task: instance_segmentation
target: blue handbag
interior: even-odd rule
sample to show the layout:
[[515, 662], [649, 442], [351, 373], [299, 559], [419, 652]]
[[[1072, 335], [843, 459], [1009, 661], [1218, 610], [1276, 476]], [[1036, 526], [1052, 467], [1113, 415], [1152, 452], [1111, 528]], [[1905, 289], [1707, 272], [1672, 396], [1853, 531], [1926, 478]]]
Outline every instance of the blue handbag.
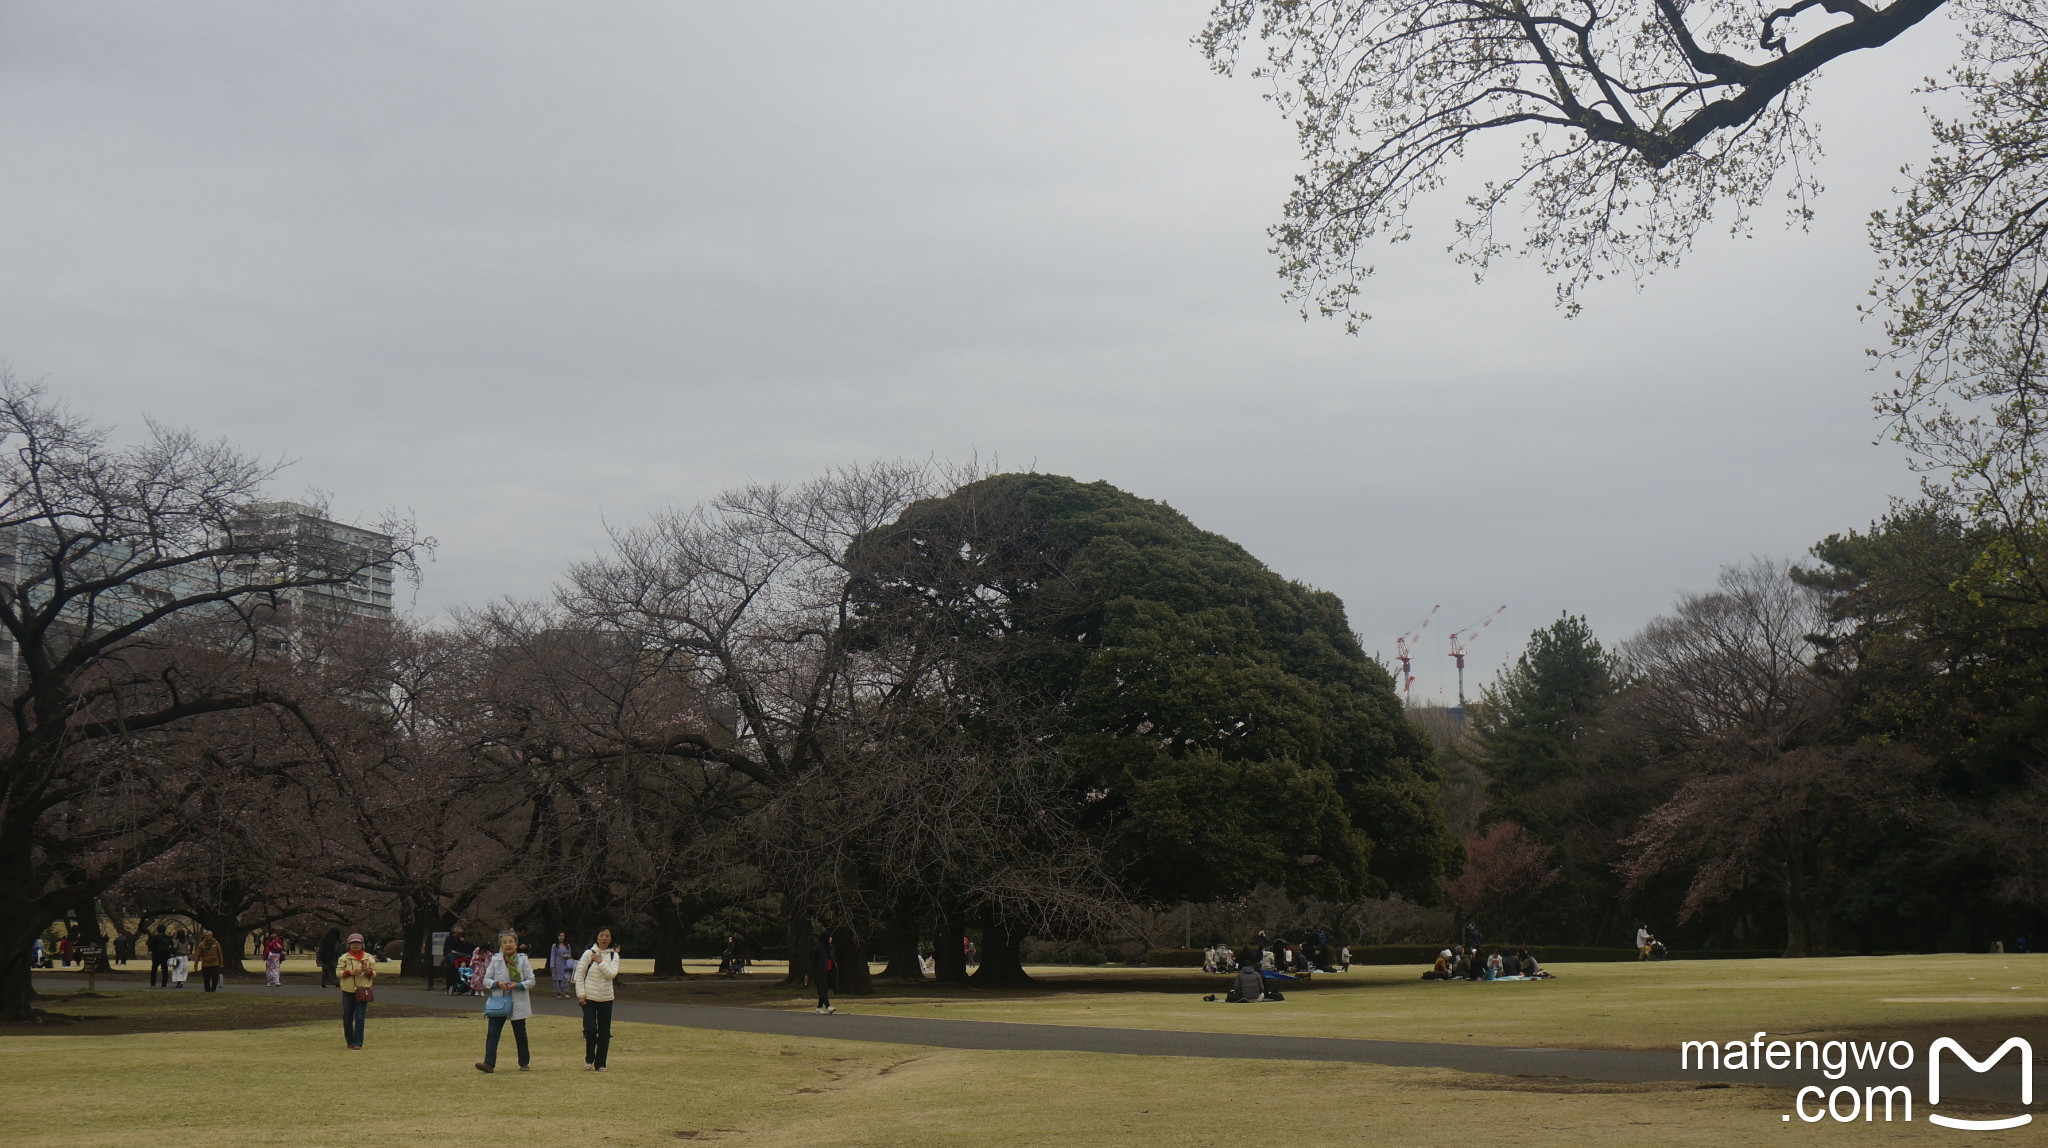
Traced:
[[[486, 1018], [508, 1018], [512, 1015], [514, 1006], [513, 990], [497, 990], [493, 989], [493, 995], [485, 1001], [484, 1014]], [[517, 974], [516, 969], [508, 967], [508, 978], [515, 978]], [[498, 991], [502, 991], [503, 995], [495, 995]]]

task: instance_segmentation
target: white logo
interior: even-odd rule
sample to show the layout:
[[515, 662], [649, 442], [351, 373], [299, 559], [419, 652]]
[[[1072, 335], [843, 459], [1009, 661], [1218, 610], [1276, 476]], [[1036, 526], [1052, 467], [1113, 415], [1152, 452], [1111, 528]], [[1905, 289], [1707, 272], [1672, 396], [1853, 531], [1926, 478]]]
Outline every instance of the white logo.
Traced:
[[[1928, 1102], [1931, 1106], [1940, 1102], [1940, 1055], [1944, 1047], [1964, 1061], [1976, 1073], [1988, 1072], [2008, 1052], [2018, 1049], [2021, 1074], [2020, 1104], [2031, 1105], [2033, 1098], [2033, 1053], [2029, 1041], [2019, 1037], [2010, 1038], [1991, 1055], [1982, 1061], [1976, 1059], [1952, 1038], [1942, 1037], [1930, 1046]], [[2001, 1130], [2030, 1124], [2031, 1114], [1995, 1120], [1972, 1120], [1948, 1117], [1930, 1113], [1928, 1119], [1944, 1127], [1969, 1130]]]

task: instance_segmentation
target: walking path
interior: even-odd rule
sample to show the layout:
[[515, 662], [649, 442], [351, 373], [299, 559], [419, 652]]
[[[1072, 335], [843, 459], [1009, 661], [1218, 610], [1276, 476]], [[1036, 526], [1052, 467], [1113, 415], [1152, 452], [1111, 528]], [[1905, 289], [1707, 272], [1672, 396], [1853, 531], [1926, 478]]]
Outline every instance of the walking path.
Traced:
[[[1125, 1055], [1347, 1062], [1509, 1076], [1620, 1083], [1672, 1082], [1839, 1086], [1908, 1085], [1923, 1103], [1928, 1073], [1922, 1060], [1906, 1071], [1852, 1071], [1842, 1080], [1826, 1080], [1815, 1072], [1731, 1071], [1680, 1071], [1677, 1050], [1658, 1051], [1527, 1048], [1379, 1040], [1072, 1026], [889, 1016], [845, 1011], [823, 1016], [812, 1011], [632, 1001], [629, 987], [615, 1005], [614, 1020], [810, 1039], [827, 1039], [980, 1050], [1081, 1052]], [[2018, 1094], [2018, 1058], [2009, 1056], [1990, 1073], [1979, 1075], [1950, 1062], [1942, 1083], [1943, 1096], [1995, 1100], [2010, 1105]], [[379, 1002], [480, 1012], [478, 1000], [415, 987], [378, 988]], [[336, 990], [297, 986], [278, 987], [229, 983], [220, 991], [311, 999], [335, 997]], [[576, 1019], [581, 1013], [575, 1003], [538, 991], [532, 1000], [535, 1013]], [[38, 986], [53, 989], [84, 988], [82, 979], [37, 977]]]

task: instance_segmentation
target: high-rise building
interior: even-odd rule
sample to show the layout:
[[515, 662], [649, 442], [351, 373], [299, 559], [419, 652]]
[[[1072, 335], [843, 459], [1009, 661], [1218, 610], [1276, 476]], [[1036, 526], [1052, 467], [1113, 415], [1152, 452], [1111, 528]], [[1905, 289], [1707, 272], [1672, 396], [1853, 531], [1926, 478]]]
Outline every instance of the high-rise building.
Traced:
[[237, 565], [237, 575], [270, 574], [279, 580], [296, 579], [325, 570], [355, 570], [346, 583], [310, 586], [289, 586], [277, 592], [280, 608], [298, 624], [335, 624], [357, 617], [386, 618], [393, 616], [394, 546], [392, 536], [330, 520], [315, 507], [287, 500], [253, 505], [250, 510], [252, 528], [265, 534], [271, 556]]

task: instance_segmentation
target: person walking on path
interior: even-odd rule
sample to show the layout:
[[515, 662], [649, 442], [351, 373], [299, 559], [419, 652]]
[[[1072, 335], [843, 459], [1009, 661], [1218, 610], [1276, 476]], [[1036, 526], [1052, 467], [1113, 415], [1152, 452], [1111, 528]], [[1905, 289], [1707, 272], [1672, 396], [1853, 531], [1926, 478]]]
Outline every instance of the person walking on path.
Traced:
[[598, 933], [592, 945], [575, 964], [573, 977], [575, 995], [582, 1010], [586, 1051], [586, 1068], [599, 1072], [606, 1072], [615, 992], [614, 983], [618, 972], [619, 952], [609, 928], [602, 928]]
[[281, 987], [281, 963], [284, 956], [286, 945], [282, 936], [273, 934], [265, 942], [262, 950], [265, 958], [266, 976], [266, 987]]
[[818, 1004], [815, 1011], [820, 1014], [830, 1014], [836, 1011], [830, 1000], [830, 992], [837, 987], [838, 968], [835, 954], [828, 935], [820, 932], [816, 939], [811, 959], [810, 970], [806, 980], [816, 987]]
[[202, 937], [195, 949], [195, 963], [202, 973], [203, 992], [216, 992], [223, 976], [225, 960], [224, 952], [217, 938], [209, 931], [202, 931]]
[[[475, 1065], [478, 1070], [487, 1073], [494, 1072], [498, 1046], [504, 1026], [509, 1020], [514, 1032], [520, 1071], [527, 1071], [531, 1062], [526, 1020], [532, 1015], [530, 991], [538, 981], [526, 955], [518, 951], [518, 938], [513, 932], [504, 932], [499, 936], [499, 951], [490, 958], [485, 977], [490, 992], [486, 1003], [487, 1033], [484, 1059]], [[490, 1001], [507, 997], [512, 1001], [508, 1012], [492, 1016]]]
[[554, 984], [556, 998], [566, 997], [574, 990], [577, 973], [576, 962], [568, 944], [566, 932], [558, 932], [557, 940], [550, 949], [548, 964]]
[[159, 925], [155, 932], [148, 938], [147, 947], [151, 962], [150, 973], [150, 987], [158, 987], [158, 975], [160, 969], [162, 976], [161, 987], [169, 987], [170, 983], [169, 963], [172, 953], [172, 944], [164, 926]]
[[326, 987], [335, 982], [336, 965], [339, 958], [341, 947], [341, 937], [338, 928], [330, 928], [320, 941], [316, 953], [316, 959], [320, 969], [321, 978], [320, 983], [321, 987]]
[[345, 1041], [350, 1050], [360, 1050], [364, 1043], [364, 1031], [368, 1005], [376, 972], [374, 958], [367, 952], [362, 934], [350, 934], [347, 940], [347, 951], [337, 958], [334, 968], [341, 989], [342, 1013]]

